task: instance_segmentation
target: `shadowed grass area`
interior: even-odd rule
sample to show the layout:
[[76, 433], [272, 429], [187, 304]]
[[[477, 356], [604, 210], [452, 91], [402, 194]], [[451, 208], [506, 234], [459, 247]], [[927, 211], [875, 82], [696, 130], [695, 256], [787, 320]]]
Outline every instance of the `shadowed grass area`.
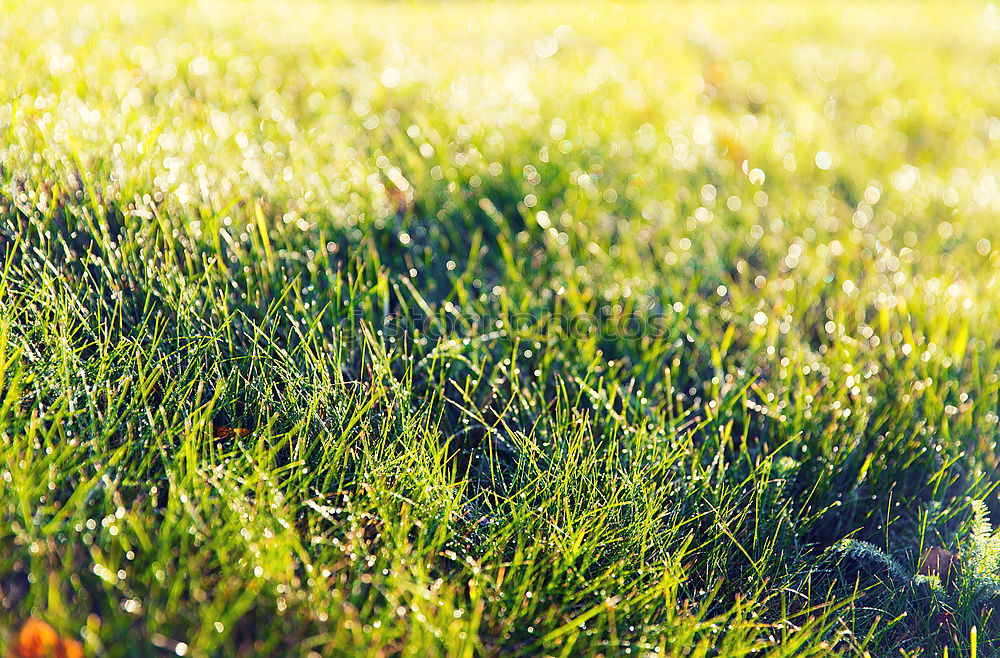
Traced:
[[29, 5], [0, 1], [0, 475], [0, 646], [12, 646], [25, 619], [42, 618], [93, 655], [400, 655], [933, 656], [1000, 655], [1000, 535], [993, 536], [1000, 395], [1000, 10], [980, 3], [482, 4], [201, 3]]

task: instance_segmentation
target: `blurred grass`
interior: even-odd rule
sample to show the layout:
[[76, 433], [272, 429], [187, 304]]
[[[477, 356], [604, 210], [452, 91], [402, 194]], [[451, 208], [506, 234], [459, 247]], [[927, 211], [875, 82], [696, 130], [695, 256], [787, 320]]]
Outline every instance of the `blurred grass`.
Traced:
[[[170, 2], [0, 4], [0, 255], [0, 629], [6, 642], [30, 614], [83, 641], [89, 654], [292, 655], [830, 655], [967, 655], [975, 626], [980, 656], [997, 653], [997, 556], [983, 514], [997, 511], [1000, 211], [1000, 12], [982, 3], [371, 4]], [[937, 582], [921, 573], [921, 555], [931, 546], [961, 553], [962, 575]]]

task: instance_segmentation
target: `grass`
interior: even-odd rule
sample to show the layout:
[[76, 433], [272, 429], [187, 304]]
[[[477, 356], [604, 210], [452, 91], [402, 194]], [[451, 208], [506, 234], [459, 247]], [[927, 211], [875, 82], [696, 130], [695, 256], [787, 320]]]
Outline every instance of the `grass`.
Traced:
[[[94, 655], [395, 655], [932, 656], [1000, 655], [1000, 535], [995, 536], [1000, 355], [1000, 14], [982, 3], [450, 4], [201, 3], [172, 0], [153, 4], [0, 2], [0, 647], [31, 617], [43, 619]], [[928, 568], [930, 548], [955, 561], [952, 570]]]

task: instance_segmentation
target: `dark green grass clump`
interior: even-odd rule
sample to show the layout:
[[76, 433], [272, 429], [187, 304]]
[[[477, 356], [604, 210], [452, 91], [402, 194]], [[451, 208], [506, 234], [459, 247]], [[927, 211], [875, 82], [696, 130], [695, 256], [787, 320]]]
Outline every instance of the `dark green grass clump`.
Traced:
[[930, 2], [913, 5], [564, 5], [330, 6], [307, 3], [200, 4], [173, 0], [154, 6], [120, 4], [11, 7], [0, 27], [0, 516], [0, 647], [33, 615], [98, 655], [861, 655], [1000, 655], [1000, 539], [993, 534], [1000, 392], [1000, 148], [1000, 17], [994, 7]]

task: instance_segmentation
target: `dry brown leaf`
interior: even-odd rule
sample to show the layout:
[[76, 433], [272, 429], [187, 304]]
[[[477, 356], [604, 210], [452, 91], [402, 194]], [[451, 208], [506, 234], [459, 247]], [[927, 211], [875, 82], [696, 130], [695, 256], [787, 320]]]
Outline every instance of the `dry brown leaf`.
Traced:
[[213, 426], [213, 434], [215, 438], [221, 438], [225, 439], [232, 438], [240, 438], [248, 436], [251, 432], [251, 430], [245, 428], [224, 426]]
[[939, 577], [943, 583], [947, 583], [960, 567], [959, 556], [941, 547], [930, 547], [925, 550], [917, 573], [927, 576], [935, 575]]

